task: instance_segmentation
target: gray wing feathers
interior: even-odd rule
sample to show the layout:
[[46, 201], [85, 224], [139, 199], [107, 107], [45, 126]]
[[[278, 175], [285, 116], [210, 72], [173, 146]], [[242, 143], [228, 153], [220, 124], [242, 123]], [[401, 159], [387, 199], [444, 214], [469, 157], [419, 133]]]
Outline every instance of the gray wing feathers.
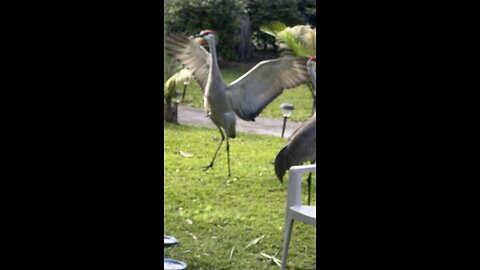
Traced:
[[186, 68], [191, 71], [196, 80], [199, 84], [204, 93], [209, 73], [210, 61], [211, 63], [210, 55], [205, 49], [187, 37], [179, 34], [171, 33], [166, 35], [166, 50], [169, 55], [175, 58]]
[[227, 95], [235, 112], [242, 120], [253, 121], [268, 104], [286, 89], [292, 88], [305, 83], [308, 83], [310, 79], [306, 67], [306, 58], [294, 57], [290, 57], [271, 60], [262, 61], [241, 77], [228, 86], [227, 91]]

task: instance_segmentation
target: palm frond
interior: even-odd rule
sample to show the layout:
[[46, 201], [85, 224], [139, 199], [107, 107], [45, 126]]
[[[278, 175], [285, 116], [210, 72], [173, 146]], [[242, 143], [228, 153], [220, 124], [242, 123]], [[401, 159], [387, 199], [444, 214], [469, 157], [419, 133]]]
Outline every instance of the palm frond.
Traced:
[[278, 45], [282, 56], [288, 56], [292, 55], [301, 56], [307, 56], [316, 55], [316, 30], [311, 28], [309, 25], [299, 25], [292, 27], [288, 27], [283, 23], [278, 21], [274, 21], [265, 25], [260, 28], [261, 31], [270, 35], [274, 36], [277, 40]]
[[168, 79], [164, 84], [164, 99], [172, 99], [176, 91], [176, 86], [175, 79], [176, 75], [174, 75]]
[[269, 23], [260, 27], [260, 31], [261, 31], [272, 36], [277, 37], [278, 33], [284, 30], [284, 29], [288, 27], [283, 23], [279, 21], [273, 21]]
[[278, 38], [286, 44], [287, 44], [289, 49], [293, 51], [294, 55], [299, 56], [307, 57], [311, 55], [310, 54], [309, 52], [298, 38], [291, 32], [287, 30], [288, 31], [283, 31], [278, 34]]

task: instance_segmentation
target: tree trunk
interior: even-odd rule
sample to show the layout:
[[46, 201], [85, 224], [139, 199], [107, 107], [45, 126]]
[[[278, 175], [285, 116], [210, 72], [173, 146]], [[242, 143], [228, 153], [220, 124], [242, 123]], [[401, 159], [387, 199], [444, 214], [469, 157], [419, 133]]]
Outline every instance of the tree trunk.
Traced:
[[248, 15], [246, 14], [242, 16], [241, 20], [239, 38], [239, 42], [237, 48], [238, 61], [244, 61], [250, 59], [253, 51], [253, 45], [251, 41], [252, 34], [251, 29], [251, 23]]

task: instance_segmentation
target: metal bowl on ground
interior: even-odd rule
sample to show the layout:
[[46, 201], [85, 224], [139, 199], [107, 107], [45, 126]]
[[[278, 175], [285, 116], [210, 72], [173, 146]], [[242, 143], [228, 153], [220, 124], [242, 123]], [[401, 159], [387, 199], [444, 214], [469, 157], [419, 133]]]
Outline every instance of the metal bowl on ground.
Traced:
[[164, 270], [180, 270], [187, 269], [187, 264], [181, 261], [165, 258], [164, 259]]
[[178, 240], [175, 238], [171, 236], [164, 235], [164, 247], [167, 247], [178, 244]]

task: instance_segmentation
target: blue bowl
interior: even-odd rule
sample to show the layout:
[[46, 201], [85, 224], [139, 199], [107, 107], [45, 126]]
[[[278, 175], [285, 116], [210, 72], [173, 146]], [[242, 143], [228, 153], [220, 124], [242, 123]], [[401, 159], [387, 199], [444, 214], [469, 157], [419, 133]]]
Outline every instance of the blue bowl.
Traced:
[[166, 247], [171, 246], [177, 244], [178, 244], [178, 240], [175, 238], [171, 236], [164, 235], [164, 246]]
[[164, 259], [164, 270], [182, 270], [187, 268], [187, 264], [183, 262], [176, 260], [165, 258]]

